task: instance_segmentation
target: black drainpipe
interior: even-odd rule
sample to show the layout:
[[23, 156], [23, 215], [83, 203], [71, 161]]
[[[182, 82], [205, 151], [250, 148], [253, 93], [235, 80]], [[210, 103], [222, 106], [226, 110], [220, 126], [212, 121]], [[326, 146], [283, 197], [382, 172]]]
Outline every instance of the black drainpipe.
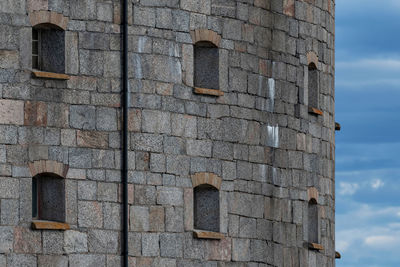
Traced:
[[123, 47], [123, 59], [122, 57], [123, 65], [123, 70], [122, 74], [123, 84], [123, 101], [122, 108], [123, 112], [122, 143], [122, 176], [123, 198], [123, 220], [122, 225], [123, 229], [122, 246], [123, 266], [128, 267], [128, 229], [129, 225], [128, 216], [128, 150], [129, 146], [128, 141], [128, 111], [129, 107], [128, 82], [128, 0], [123, 0], [123, 27], [122, 31]]

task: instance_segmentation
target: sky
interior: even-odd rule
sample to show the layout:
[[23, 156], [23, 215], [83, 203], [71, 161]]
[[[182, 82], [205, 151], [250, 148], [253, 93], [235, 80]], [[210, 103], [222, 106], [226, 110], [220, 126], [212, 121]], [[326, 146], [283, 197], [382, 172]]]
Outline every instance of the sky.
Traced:
[[336, 260], [336, 267], [400, 267], [400, 261], [400, 59], [400, 0], [336, 0], [336, 58], [335, 101], [336, 121], [341, 124], [342, 130], [336, 133], [336, 250], [341, 253], [342, 259]]

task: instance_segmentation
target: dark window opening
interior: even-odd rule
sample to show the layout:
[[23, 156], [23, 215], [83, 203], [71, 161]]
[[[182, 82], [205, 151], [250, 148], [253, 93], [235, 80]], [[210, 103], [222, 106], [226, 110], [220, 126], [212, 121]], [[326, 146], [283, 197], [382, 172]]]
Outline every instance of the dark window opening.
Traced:
[[65, 32], [54, 26], [46, 24], [41, 24], [32, 29], [32, 68], [42, 71], [57, 73], [65, 73]]
[[199, 230], [203, 230], [215, 232], [219, 232], [220, 219], [219, 196], [219, 191], [215, 188], [209, 185], [200, 185], [194, 188], [194, 228]]
[[219, 53], [218, 49], [215, 45], [210, 42], [197, 42], [194, 47], [194, 83], [195, 87], [205, 88], [210, 89], [219, 89]]
[[54, 174], [45, 173], [43, 174], [39, 174], [32, 178], [32, 215], [33, 219], [54, 221], [65, 222], [65, 194], [64, 179]]
[[308, 106], [314, 108], [319, 109], [319, 88], [318, 75], [318, 71], [316, 66], [314, 63], [310, 63], [308, 67]]
[[308, 204], [308, 239], [310, 243], [319, 243], [318, 236], [319, 229], [318, 212], [318, 208], [317, 203], [315, 199], [311, 199]]

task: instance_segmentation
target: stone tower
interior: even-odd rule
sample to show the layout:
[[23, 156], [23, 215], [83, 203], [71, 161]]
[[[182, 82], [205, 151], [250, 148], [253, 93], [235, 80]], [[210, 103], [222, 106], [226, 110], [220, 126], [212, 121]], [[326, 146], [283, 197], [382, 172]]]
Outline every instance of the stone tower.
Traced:
[[[128, 0], [127, 60], [129, 89], [129, 112], [124, 122], [122, 114], [124, 46], [122, 40], [123, 0], [0, 0], [0, 267], [34, 266], [107, 267], [122, 266], [126, 243], [129, 266], [236, 267], [296, 266], [300, 267], [335, 266], [334, 170], [335, 148], [334, 91], [334, 0]], [[123, 234], [124, 218], [128, 218], [127, 235]], [[121, 171], [125, 161], [128, 169], [126, 178]], [[123, 156], [123, 145], [128, 149], [127, 157]], [[128, 143], [122, 143], [125, 131]]]

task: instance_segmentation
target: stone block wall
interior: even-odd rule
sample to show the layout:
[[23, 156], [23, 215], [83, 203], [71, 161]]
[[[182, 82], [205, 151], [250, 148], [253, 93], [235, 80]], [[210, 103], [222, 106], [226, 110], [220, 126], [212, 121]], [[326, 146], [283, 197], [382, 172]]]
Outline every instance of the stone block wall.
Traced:
[[[244, 267], [287, 266], [310, 267], [335, 265], [334, 176], [334, 0], [136, 0], [129, 3], [129, 80], [130, 90], [129, 139], [129, 244], [130, 266], [177, 266]], [[121, 266], [121, 57], [121, 0], [1, 0], [0, 8], [0, 266], [71, 266]], [[32, 230], [32, 164], [39, 161], [54, 162], [42, 170], [54, 170], [56, 164], [65, 164], [69, 169], [64, 176], [65, 186], [66, 221], [70, 230]], [[32, 36], [32, 22], [47, 20], [65, 25], [65, 74], [70, 75], [68, 80], [34, 78], [31, 70]], [[193, 237], [193, 190], [192, 177], [198, 173], [209, 173], [222, 179], [219, 190], [220, 228], [223, 238], [219, 240], [201, 239]], [[209, 37], [219, 45], [219, 89], [224, 95], [214, 96], [194, 94], [194, 42], [201, 37], [195, 32], [210, 32]], [[319, 242], [324, 250], [311, 250], [308, 244], [308, 202], [316, 196], [319, 214]], [[308, 66], [311, 59], [317, 62], [319, 85], [319, 114], [308, 111]]]

